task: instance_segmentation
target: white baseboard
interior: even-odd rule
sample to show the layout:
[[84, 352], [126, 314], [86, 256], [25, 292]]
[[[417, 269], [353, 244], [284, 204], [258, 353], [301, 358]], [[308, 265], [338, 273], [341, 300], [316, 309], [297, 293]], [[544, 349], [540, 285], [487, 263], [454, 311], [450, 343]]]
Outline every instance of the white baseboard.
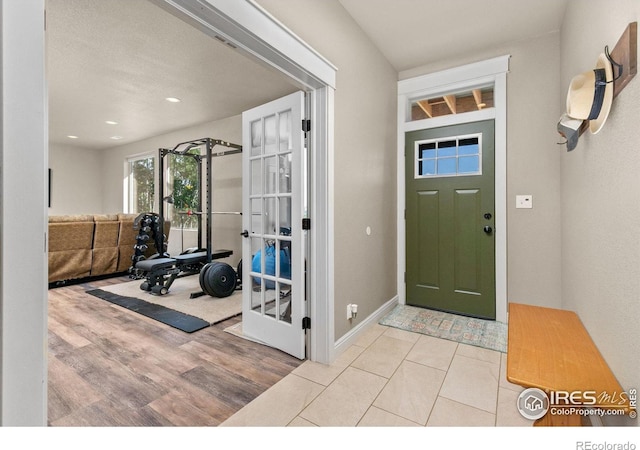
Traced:
[[373, 313], [336, 341], [335, 341], [332, 360], [333, 360], [350, 346], [357, 341], [361, 334], [369, 327], [379, 322], [379, 320], [391, 311], [398, 303], [399, 299], [397, 295], [385, 303]]

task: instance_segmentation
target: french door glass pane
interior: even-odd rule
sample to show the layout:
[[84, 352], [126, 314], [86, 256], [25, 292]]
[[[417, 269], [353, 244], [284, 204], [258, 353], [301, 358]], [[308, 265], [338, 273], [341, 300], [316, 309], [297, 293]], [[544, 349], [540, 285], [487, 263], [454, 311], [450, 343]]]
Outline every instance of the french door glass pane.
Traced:
[[276, 192], [277, 186], [276, 182], [277, 178], [277, 160], [275, 156], [264, 158], [264, 170], [265, 190], [264, 194], [275, 194]]
[[291, 133], [291, 111], [284, 111], [279, 116], [279, 128], [280, 132], [279, 139], [279, 152], [286, 152], [292, 150]]
[[264, 210], [263, 221], [264, 227], [262, 231], [264, 235], [275, 235], [276, 233], [277, 222], [276, 209], [276, 198], [264, 198]]
[[279, 193], [291, 193], [291, 166], [292, 156], [290, 152], [279, 157]]
[[277, 129], [276, 116], [272, 115], [264, 118], [264, 151], [268, 154], [276, 152], [278, 148], [277, 145], [278, 140], [277, 137]]
[[256, 159], [251, 161], [251, 195], [258, 195], [262, 194], [262, 159]]
[[292, 285], [290, 284], [280, 282], [278, 285], [279, 289], [278, 290], [278, 320], [291, 324], [291, 303], [290, 303], [292, 296]]
[[259, 156], [262, 152], [262, 120], [258, 120], [251, 123], [251, 156]]

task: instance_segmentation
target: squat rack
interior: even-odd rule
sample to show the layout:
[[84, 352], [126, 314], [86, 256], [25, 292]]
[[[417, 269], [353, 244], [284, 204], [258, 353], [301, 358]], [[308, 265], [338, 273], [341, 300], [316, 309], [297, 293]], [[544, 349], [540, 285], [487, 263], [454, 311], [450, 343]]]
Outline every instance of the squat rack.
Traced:
[[[171, 154], [176, 155], [192, 157], [197, 163], [198, 185], [198, 211], [196, 214], [198, 217], [198, 245], [202, 245], [202, 216], [206, 215], [207, 224], [206, 235], [206, 247], [207, 263], [212, 262], [212, 229], [213, 201], [212, 196], [213, 182], [212, 159], [216, 157], [240, 153], [242, 152], [242, 146], [230, 142], [208, 138], [200, 138], [202, 139], [193, 140], [180, 143], [171, 149], [159, 148], [159, 194], [160, 202], [159, 215], [160, 223], [164, 225], [164, 206], [165, 200], [171, 199], [173, 195], [165, 197], [164, 192], [164, 185], [165, 172], [164, 157]], [[203, 212], [202, 167], [203, 160], [206, 160], [206, 211]], [[200, 152], [197, 154], [189, 153], [189, 150], [205, 146], [205, 151], [204, 155]], [[226, 147], [230, 150], [225, 150], [213, 152], [214, 146], [221, 146]]]

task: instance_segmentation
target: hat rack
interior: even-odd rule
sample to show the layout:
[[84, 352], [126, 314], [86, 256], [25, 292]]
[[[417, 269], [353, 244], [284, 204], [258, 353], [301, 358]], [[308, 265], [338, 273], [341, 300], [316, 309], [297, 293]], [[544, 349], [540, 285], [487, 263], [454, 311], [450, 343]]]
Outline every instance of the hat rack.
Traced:
[[[615, 99], [637, 73], [637, 22], [631, 22], [627, 27], [616, 44], [613, 50], [610, 54], [612, 60], [622, 65], [622, 70], [620, 76], [614, 82], [613, 98]], [[585, 119], [579, 130], [580, 137], [589, 127], [589, 121]]]

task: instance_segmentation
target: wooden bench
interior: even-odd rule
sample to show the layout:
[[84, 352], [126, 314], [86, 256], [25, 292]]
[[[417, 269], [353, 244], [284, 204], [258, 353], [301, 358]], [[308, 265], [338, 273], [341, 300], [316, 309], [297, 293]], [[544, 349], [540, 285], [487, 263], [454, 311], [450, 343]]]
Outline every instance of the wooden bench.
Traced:
[[[507, 380], [526, 388], [538, 388], [546, 393], [583, 392], [588, 391], [586, 400], [587, 404], [594, 397], [599, 399], [596, 405], [588, 406], [606, 409], [623, 409], [626, 414], [632, 411], [629, 399], [601, 355], [576, 313], [570, 311], [513, 303], [509, 303], [509, 314], [507, 358]], [[535, 422], [535, 426], [581, 426], [581, 417], [578, 413], [568, 415], [552, 414], [553, 404], [546, 415]]]

